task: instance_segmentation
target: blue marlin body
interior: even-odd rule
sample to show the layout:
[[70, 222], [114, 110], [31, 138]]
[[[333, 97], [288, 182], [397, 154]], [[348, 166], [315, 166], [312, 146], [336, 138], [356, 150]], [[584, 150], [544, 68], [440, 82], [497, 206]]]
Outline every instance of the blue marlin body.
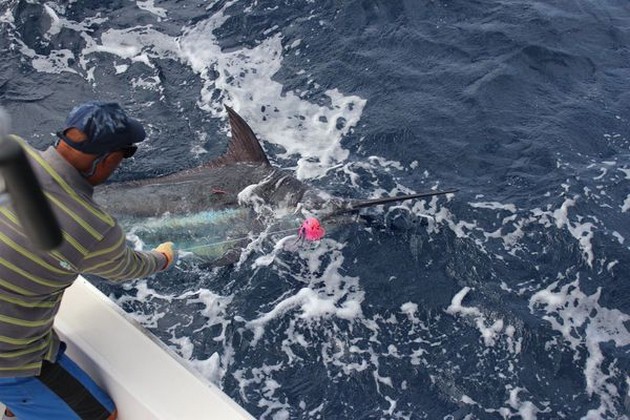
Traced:
[[95, 200], [118, 219], [130, 234], [134, 234], [147, 246], [153, 247], [164, 241], [173, 241], [179, 250], [190, 250], [205, 262], [215, 265], [226, 265], [237, 261], [240, 254], [239, 249], [251, 240], [251, 236], [266, 229], [270, 232], [287, 231], [289, 226], [297, 231], [301, 222], [296, 215], [277, 218], [278, 214], [291, 214], [300, 206], [321, 218], [343, 215], [366, 207], [410, 199], [446, 194], [457, 190], [434, 191], [403, 196], [378, 198], [369, 200], [345, 200], [333, 197], [322, 191], [311, 189], [290, 174], [271, 165], [252, 129], [235, 111], [227, 107], [232, 136], [226, 154], [200, 167], [158, 178], [111, 184], [96, 190]]
[[[244, 244], [242, 240], [250, 234], [262, 231], [269, 220], [262, 222], [261, 209], [272, 212], [279, 208], [293, 209], [300, 203], [307, 201], [311, 207], [320, 206], [326, 201], [321, 193], [310, 189], [304, 184], [286, 172], [271, 166], [257, 138], [246, 122], [231, 108], [227, 107], [232, 135], [227, 152], [222, 156], [200, 167], [158, 178], [110, 184], [95, 191], [95, 199], [101, 206], [114, 215], [130, 234], [134, 234], [147, 246], [154, 246], [161, 242], [171, 240], [180, 249], [190, 249], [205, 261], [218, 265], [234, 262], [235, 257], [225, 258], [230, 252]], [[251, 206], [244, 206], [239, 200], [239, 193], [245, 191], [250, 202]], [[297, 232], [299, 221], [292, 224]]]

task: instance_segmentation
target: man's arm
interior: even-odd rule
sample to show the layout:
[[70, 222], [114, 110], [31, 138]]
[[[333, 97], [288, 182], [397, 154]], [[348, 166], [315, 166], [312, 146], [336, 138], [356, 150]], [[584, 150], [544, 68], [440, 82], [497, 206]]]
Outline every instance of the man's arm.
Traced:
[[125, 235], [120, 226], [117, 224], [105, 234], [103, 239], [93, 251], [86, 256], [80, 269], [81, 273], [88, 274], [93, 274], [111, 281], [119, 281], [145, 277], [160, 271], [166, 267], [167, 263], [167, 259], [163, 253], [155, 251], [150, 251], [146, 252], [134, 250], [127, 245]]

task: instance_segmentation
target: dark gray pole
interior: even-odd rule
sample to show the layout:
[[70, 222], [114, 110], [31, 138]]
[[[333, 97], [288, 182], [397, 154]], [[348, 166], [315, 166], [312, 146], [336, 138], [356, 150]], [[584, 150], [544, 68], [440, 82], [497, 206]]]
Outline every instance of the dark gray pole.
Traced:
[[55, 216], [43, 192], [23, 149], [18, 142], [8, 136], [10, 128], [8, 114], [0, 107], [0, 173], [4, 179], [4, 186], [9, 194], [18, 218], [26, 234], [33, 242], [36, 247], [45, 250], [51, 250], [59, 246], [62, 241], [62, 234]]

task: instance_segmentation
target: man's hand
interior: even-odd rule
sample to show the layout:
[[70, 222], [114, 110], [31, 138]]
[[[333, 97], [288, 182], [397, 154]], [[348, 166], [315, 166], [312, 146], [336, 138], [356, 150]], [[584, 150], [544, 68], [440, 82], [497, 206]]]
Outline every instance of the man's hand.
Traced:
[[167, 261], [165, 265], [162, 270], [165, 270], [171, 266], [175, 260], [176, 255], [173, 246], [174, 246], [173, 242], [164, 242], [155, 248], [154, 250], [163, 254]]

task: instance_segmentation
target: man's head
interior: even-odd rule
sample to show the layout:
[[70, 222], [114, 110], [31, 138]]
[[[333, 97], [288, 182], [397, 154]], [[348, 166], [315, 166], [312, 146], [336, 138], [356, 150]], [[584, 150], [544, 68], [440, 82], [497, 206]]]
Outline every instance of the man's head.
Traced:
[[97, 102], [87, 102], [76, 107], [71, 111], [66, 120], [64, 129], [58, 132], [59, 141], [56, 148], [60, 154], [82, 173], [82, 174], [93, 186], [102, 183], [110, 176], [119, 165], [123, 158], [131, 157], [138, 147], [134, 144], [144, 140], [146, 136], [145, 130], [140, 122], [127, 116], [123, 109], [117, 103]]

